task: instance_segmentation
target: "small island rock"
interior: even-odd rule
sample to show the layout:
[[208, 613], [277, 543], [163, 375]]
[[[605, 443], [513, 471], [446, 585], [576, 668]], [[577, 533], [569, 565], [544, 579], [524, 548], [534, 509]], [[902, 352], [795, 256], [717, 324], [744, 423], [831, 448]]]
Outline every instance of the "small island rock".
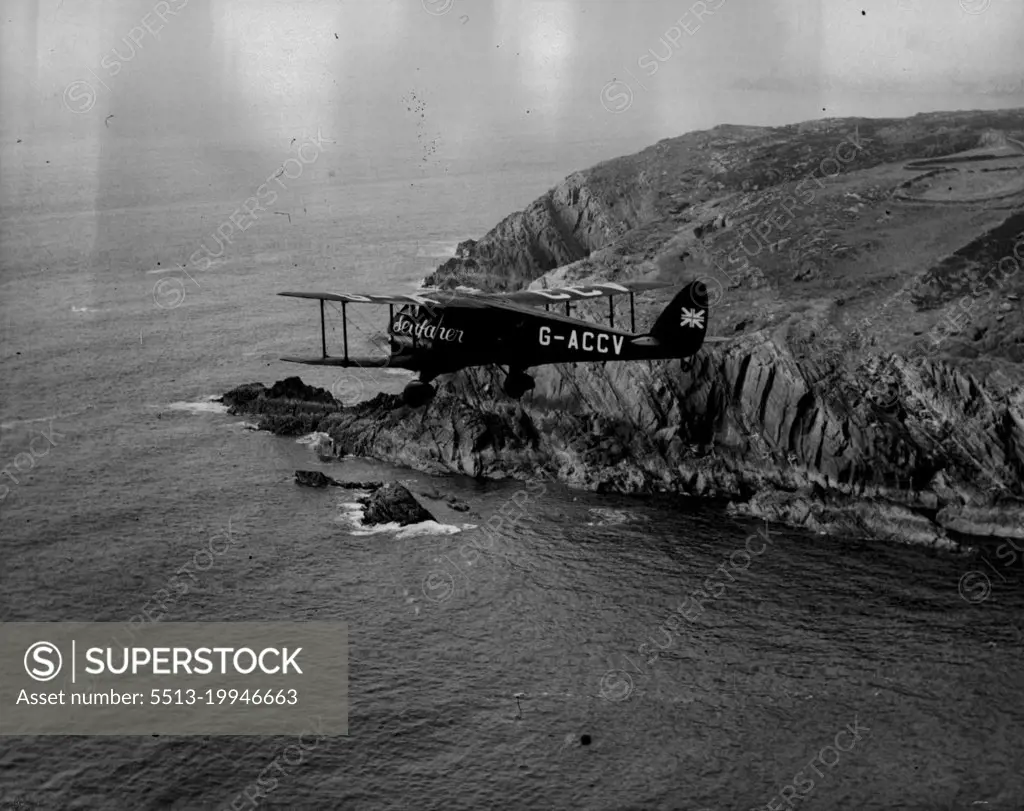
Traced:
[[408, 489], [399, 484], [393, 482], [385, 484], [368, 496], [358, 499], [364, 508], [363, 523], [369, 525], [396, 523], [402, 526], [436, 519], [419, 503]]

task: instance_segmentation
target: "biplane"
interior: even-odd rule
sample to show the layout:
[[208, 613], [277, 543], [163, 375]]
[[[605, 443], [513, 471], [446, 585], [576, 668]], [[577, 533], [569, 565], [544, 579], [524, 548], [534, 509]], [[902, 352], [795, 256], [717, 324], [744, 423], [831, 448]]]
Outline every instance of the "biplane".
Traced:
[[[534, 387], [534, 379], [525, 372], [529, 367], [557, 363], [684, 359], [697, 353], [705, 340], [709, 310], [707, 288], [697, 280], [680, 290], [658, 317], [648, 333], [636, 334], [634, 294], [670, 286], [658, 282], [629, 281], [620, 283], [605, 282], [579, 286], [496, 293], [467, 288], [419, 290], [413, 293], [388, 295], [281, 292], [281, 296], [320, 300], [322, 354], [318, 357], [285, 357], [283, 361], [322, 366], [403, 368], [418, 373], [418, 378], [407, 385], [403, 393], [405, 403], [415, 408], [428, 402], [436, 393], [431, 383], [436, 377], [469, 367], [494, 365], [505, 368], [504, 393], [516, 400]], [[387, 333], [391, 357], [350, 357], [346, 307], [351, 304], [388, 304], [390, 314]], [[327, 302], [341, 303], [344, 354], [332, 357], [327, 350], [324, 308]], [[570, 316], [573, 301], [609, 298], [608, 327]], [[630, 333], [615, 327], [615, 295], [629, 294]], [[559, 304], [565, 305], [565, 315], [550, 310]]]

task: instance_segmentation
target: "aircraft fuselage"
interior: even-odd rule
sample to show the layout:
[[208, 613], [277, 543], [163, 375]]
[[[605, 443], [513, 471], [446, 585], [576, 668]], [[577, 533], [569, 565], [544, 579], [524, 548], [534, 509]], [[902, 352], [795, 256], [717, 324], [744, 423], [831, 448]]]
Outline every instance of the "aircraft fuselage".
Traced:
[[[649, 340], [644, 346], [643, 337], [542, 311], [533, 314], [499, 309], [477, 309], [449, 307], [431, 314], [424, 308], [408, 308], [396, 314], [389, 328], [392, 353], [390, 365], [432, 375], [442, 374], [470, 366], [497, 364], [519, 369], [553, 363], [677, 358], [681, 356], [679, 348], [671, 348]], [[700, 347], [702, 330], [694, 328], [693, 354]]]

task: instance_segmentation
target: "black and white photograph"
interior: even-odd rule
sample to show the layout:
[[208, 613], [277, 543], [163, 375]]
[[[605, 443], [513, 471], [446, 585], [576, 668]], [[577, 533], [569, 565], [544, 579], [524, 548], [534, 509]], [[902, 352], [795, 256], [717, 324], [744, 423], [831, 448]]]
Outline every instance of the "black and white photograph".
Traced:
[[0, 32], [0, 811], [483, 811], [1022, 811], [1024, 788], [1024, 4], [1016, 0], [3, 0]]

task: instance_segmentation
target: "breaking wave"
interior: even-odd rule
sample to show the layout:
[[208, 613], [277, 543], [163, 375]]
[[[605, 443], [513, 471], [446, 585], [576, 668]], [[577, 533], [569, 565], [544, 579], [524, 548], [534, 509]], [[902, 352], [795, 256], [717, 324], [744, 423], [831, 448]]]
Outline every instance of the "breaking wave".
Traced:
[[218, 413], [223, 414], [228, 412], [229, 407], [219, 401], [220, 395], [212, 395], [200, 401], [194, 402], [187, 402], [183, 401], [171, 403], [165, 408], [180, 411], [188, 411], [194, 413]]
[[[398, 539], [405, 539], [422, 536], [436, 536], [453, 535], [476, 526], [468, 524], [462, 526], [445, 524], [432, 520], [405, 526], [395, 523], [391, 523], [367, 526], [362, 523], [363, 513], [363, 506], [356, 502], [344, 502], [339, 505], [340, 514], [336, 520], [348, 529], [351, 535], [360, 537], [391, 533]], [[350, 491], [358, 495], [369, 495], [368, 491]]]

